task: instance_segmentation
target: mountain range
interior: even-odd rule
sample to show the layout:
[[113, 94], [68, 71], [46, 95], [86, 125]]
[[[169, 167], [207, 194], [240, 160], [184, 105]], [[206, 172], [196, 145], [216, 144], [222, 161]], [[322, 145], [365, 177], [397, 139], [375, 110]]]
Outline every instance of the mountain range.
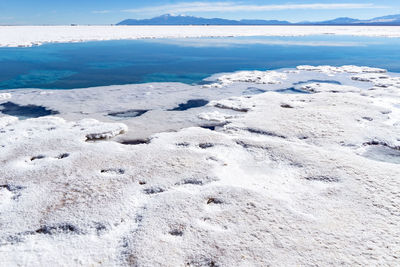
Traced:
[[167, 14], [149, 19], [138, 20], [136, 19], [129, 19], [121, 21], [116, 25], [373, 25], [400, 26], [400, 14], [373, 18], [368, 20], [362, 20], [345, 17], [342, 17], [331, 20], [315, 22], [305, 21], [297, 23], [292, 23], [288, 21], [274, 20], [253, 20], [249, 19], [237, 20], [233, 20], [218, 18], [204, 18], [191, 16]]

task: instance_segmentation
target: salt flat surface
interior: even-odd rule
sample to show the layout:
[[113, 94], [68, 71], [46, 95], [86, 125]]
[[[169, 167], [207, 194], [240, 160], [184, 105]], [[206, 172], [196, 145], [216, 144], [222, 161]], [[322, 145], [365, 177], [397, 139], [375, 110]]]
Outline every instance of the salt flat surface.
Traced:
[[[219, 75], [211, 78], [218, 87], [171, 84], [149, 84], [82, 89], [65, 91], [27, 90], [8, 90], [6, 98], [0, 99], [0, 105], [11, 102], [21, 106], [35, 104], [59, 111], [59, 115], [23, 120], [5, 114], [0, 119], [0, 258], [4, 266], [276, 266], [398, 265], [400, 257], [400, 105], [400, 89], [399, 76], [382, 70], [349, 66], [338, 68], [301, 66], [296, 70], [281, 70], [277, 72], [243, 72]], [[158, 124], [144, 142], [124, 142], [126, 137], [153, 123]], [[207, 105], [179, 111], [175, 107], [183, 107], [196, 96], [210, 100]], [[214, 124], [214, 128], [207, 129], [195, 126], [200, 122]], [[176, 125], [174, 129], [164, 132], [166, 124]], [[114, 114], [138, 115], [134, 117], [119, 117]]]
[[155, 38], [216, 37], [253, 36], [296, 36], [319, 35], [329, 34], [342, 35], [380, 37], [400, 37], [400, 26], [290, 26], [0, 26], [0, 46], [12, 47], [40, 45], [44, 43], [57, 43], [93, 41], [102, 40], [115, 40], [130, 39]]

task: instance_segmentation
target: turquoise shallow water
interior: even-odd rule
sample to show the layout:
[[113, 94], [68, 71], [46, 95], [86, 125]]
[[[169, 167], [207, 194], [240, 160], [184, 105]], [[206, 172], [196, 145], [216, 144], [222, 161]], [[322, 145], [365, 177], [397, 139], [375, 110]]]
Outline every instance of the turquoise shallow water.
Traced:
[[362, 65], [385, 68], [393, 72], [400, 72], [400, 38], [390, 38], [348, 37], [329, 35], [324, 36], [288, 37], [203, 38], [199, 39], [165, 39], [114, 41], [58, 44], [47, 44], [42, 46], [25, 48], [0, 48], [0, 89], [31, 88], [58, 89], [65, 89], [122, 84], [153, 82], [171, 82], [198, 83], [203, 79], [215, 73], [242, 70], [260, 70], [293, 67], [303, 64], [316, 65], [333, 65], [338, 66], [347, 64]]

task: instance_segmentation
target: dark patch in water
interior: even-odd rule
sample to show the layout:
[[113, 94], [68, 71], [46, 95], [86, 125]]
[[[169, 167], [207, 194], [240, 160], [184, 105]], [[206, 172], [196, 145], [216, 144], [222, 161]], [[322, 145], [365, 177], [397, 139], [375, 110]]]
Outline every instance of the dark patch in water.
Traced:
[[339, 179], [336, 177], [321, 175], [319, 176], [313, 176], [305, 177], [304, 179], [308, 180], [309, 181], [318, 181], [330, 183], [333, 182], [339, 182]]
[[107, 114], [110, 116], [121, 118], [131, 118], [138, 117], [148, 112], [150, 110], [132, 109], [130, 110], [129, 110], [118, 112], [112, 112]]
[[133, 145], [148, 144], [150, 143], [150, 139], [133, 139], [131, 140], [123, 140], [118, 143], [120, 143], [124, 145]]
[[212, 197], [211, 197], [207, 200], [207, 204], [223, 204], [223, 201], [220, 199]]
[[0, 188], [4, 188], [14, 194], [12, 198], [13, 200], [17, 200], [21, 195], [21, 191], [26, 187], [14, 185], [8, 184], [3, 184], [5, 185], [0, 185]]
[[254, 147], [253, 145], [246, 143], [242, 141], [238, 140], [237, 142], [236, 140], [236, 144], [240, 145], [241, 146], [246, 149], [253, 147]]
[[228, 109], [239, 112], [243, 112], [245, 113], [249, 111], [251, 109], [244, 107], [236, 107], [228, 106], [224, 104], [220, 103], [216, 103], [215, 106], [217, 108], [224, 109]]
[[376, 146], [380, 146], [387, 147], [391, 149], [400, 151], [400, 146], [391, 146], [385, 142], [381, 142], [376, 140], [372, 140], [372, 141], [367, 142], [362, 145]]
[[68, 153], [62, 153], [64, 154], [60, 154], [57, 158], [58, 159], [63, 159], [68, 157], [71, 155]]
[[0, 238], [0, 246], [7, 244], [11, 244], [12, 245], [23, 242], [24, 240], [23, 236], [20, 234], [15, 234], [17, 235], [12, 235], [5, 237], [2, 241]]
[[247, 128], [246, 130], [251, 133], [263, 135], [275, 137], [277, 137], [281, 138], [286, 139], [286, 137], [282, 135], [276, 134], [276, 133], [263, 130], [251, 128]]
[[373, 121], [373, 118], [369, 117], [362, 117], [362, 119], [369, 121]]
[[276, 90], [276, 92], [290, 94], [310, 94], [310, 92], [309, 92], [292, 87], [290, 88]]
[[125, 170], [120, 168], [112, 168], [108, 169], [105, 169], [101, 170], [101, 173], [105, 173], [116, 174], [123, 175], [125, 172]]
[[100, 235], [106, 231], [107, 231], [107, 229], [106, 225], [103, 225], [105, 224], [99, 222], [95, 222], [94, 225], [94, 227], [96, 231], [97, 235]]
[[203, 258], [195, 260], [186, 263], [186, 266], [195, 266], [212, 267], [219, 267], [220, 265], [214, 260], [206, 258]]
[[157, 187], [150, 187], [152, 188], [148, 188], [144, 189], [144, 191], [145, 193], [150, 195], [151, 194], [156, 194], [161, 193], [165, 191], [163, 188]]
[[169, 111], [184, 111], [189, 109], [201, 107], [206, 105], [210, 102], [208, 100], [202, 99], [190, 99], [192, 100], [188, 100], [186, 103], [182, 103], [178, 105], [179, 106], [172, 109], [167, 110]]
[[374, 140], [364, 143], [363, 145], [368, 147], [364, 153], [361, 155], [363, 156], [370, 159], [383, 162], [398, 164], [400, 164], [400, 146], [391, 146], [387, 143]]
[[174, 185], [197, 185], [201, 186], [218, 180], [216, 177], [210, 176], [206, 176], [204, 177], [196, 177], [186, 178], [179, 182]]
[[143, 216], [139, 214], [137, 214], [135, 218], [135, 222], [137, 223], [141, 223], [143, 220]]
[[19, 105], [12, 102], [8, 102], [0, 104], [0, 112], [7, 115], [14, 116], [15, 116], [21, 119], [36, 118], [46, 116], [59, 114], [59, 112], [54, 110], [48, 109], [46, 107], [34, 105]]
[[197, 185], [203, 185], [203, 181], [196, 179], [186, 179], [182, 181], [182, 184], [186, 184]]
[[339, 82], [334, 80], [323, 80], [311, 79], [313, 80], [304, 81], [300, 81], [292, 84], [295, 85], [299, 85], [309, 83], [327, 83], [340, 85], [343, 84]]
[[190, 143], [186, 142], [180, 142], [182, 143], [177, 143], [176, 146], [181, 147], [186, 147], [190, 146]]
[[288, 104], [281, 104], [281, 107], [284, 108], [294, 108], [294, 107]]
[[19, 186], [9, 185], [11, 184], [7, 184], [5, 185], [0, 185], [0, 188], [4, 188], [11, 192], [12, 192], [23, 189], [23, 187]]
[[35, 156], [30, 159], [32, 161], [38, 160], [39, 159], [43, 159], [46, 157], [43, 155], [37, 155], [39, 156]]
[[226, 125], [226, 123], [221, 123], [217, 124], [213, 124], [201, 125], [199, 127], [206, 129], [208, 129], [214, 131], [216, 130], [216, 128], [222, 127]]
[[195, 84], [193, 85], [207, 85], [215, 83], [215, 81], [210, 81], [202, 80], [198, 82], [193, 83]]
[[214, 144], [210, 143], [200, 143], [199, 146], [200, 148], [205, 149], [209, 148], [214, 147]]
[[82, 232], [75, 226], [71, 224], [67, 223], [63, 224], [62, 224], [51, 226], [47, 226], [45, 225], [34, 231], [36, 233], [41, 234], [45, 234], [52, 235], [58, 233], [71, 233], [78, 234]]
[[169, 233], [170, 235], [177, 236], [183, 236], [183, 231], [182, 231], [178, 229], [173, 229], [175, 230], [171, 230]]
[[261, 94], [266, 92], [265, 90], [254, 87], [249, 87], [241, 93], [243, 94], [241, 95], [252, 95]]
[[[67, 234], [86, 234], [88, 233], [72, 224], [68, 223], [58, 223], [60, 224], [47, 225], [43, 225], [39, 228], [35, 230], [31, 230], [17, 233], [13, 235], [6, 237], [2, 241], [0, 237], [0, 247], [2, 244], [14, 244], [22, 242], [25, 240], [26, 236], [30, 236], [40, 234], [46, 235]], [[105, 224], [98, 222], [93, 222], [91, 227], [95, 230], [97, 235], [101, 235], [107, 231], [107, 227]]]

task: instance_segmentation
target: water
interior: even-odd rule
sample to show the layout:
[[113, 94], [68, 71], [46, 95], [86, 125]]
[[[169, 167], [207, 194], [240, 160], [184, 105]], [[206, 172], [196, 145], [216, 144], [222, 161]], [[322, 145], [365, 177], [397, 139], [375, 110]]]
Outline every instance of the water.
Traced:
[[11, 116], [15, 116], [21, 119], [36, 118], [44, 116], [53, 115], [59, 114], [59, 112], [54, 110], [47, 109], [46, 107], [33, 105], [19, 105], [12, 102], [6, 102], [1, 104], [0, 105], [0, 112]]
[[176, 107], [168, 111], [184, 111], [190, 109], [204, 106], [208, 104], [210, 102], [204, 99], [190, 99], [192, 100], [188, 100], [186, 103], [182, 103], [180, 104]]
[[123, 119], [127, 118], [131, 118], [138, 117], [148, 112], [150, 110], [133, 109], [125, 111], [117, 112], [108, 113], [108, 115], [114, 117]]
[[215, 73], [242, 70], [260, 70], [293, 67], [303, 64], [316, 65], [326, 64], [337, 66], [347, 64], [362, 65], [385, 68], [393, 72], [400, 72], [400, 38], [390, 38], [348, 37], [329, 35], [324, 36], [292, 37], [249, 37], [227, 38], [177, 39], [164, 39], [90, 42], [83, 43], [51, 44], [36, 47], [24, 48], [0, 48], [0, 89], [29, 88], [60, 89], [82, 88], [96, 86], [152, 82], [168, 82], [199, 83], [205, 78]]

